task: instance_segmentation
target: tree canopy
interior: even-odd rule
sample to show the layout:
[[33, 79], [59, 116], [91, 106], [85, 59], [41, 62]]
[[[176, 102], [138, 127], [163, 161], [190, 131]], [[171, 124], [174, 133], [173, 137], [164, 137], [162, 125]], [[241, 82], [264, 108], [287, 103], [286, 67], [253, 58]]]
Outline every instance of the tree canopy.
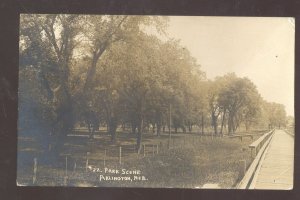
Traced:
[[[91, 137], [101, 124], [106, 124], [113, 143], [117, 138], [116, 132], [119, 126], [129, 126], [137, 139], [137, 150], [140, 150], [144, 129], [155, 126], [158, 137], [166, 128], [191, 132], [193, 127], [200, 127], [202, 133], [206, 130], [213, 130], [213, 134], [233, 134], [243, 125], [247, 131], [252, 127], [267, 128], [285, 126], [286, 122], [286, 113], [283, 105], [275, 103], [270, 103], [263, 100], [254, 83], [246, 77], [239, 77], [233, 73], [218, 77], [213, 80], [208, 80], [200, 66], [187, 49], [181, 46], [179, 41], [171, 39], [165, 41], [160, 39], [159, 34], [164, 34], [168, 23], [168, 18], [153, 16], [123, 16], [105, 15], [101, 16], [69, 15], [40, 15], [22, 14], [20, 20], [20, 74], [19, 83], [20, 127], [34, 122], [35, 126], [48, 127], [39, 134], [56, 134], [60, 141], [69, 134], [77, 123], [84, 122], [88, 126]], [[155, 28], [157, 34], [152, 34], [147, 31], [147, 27]], [[31, 123], [25, 118], [29, 116]]]

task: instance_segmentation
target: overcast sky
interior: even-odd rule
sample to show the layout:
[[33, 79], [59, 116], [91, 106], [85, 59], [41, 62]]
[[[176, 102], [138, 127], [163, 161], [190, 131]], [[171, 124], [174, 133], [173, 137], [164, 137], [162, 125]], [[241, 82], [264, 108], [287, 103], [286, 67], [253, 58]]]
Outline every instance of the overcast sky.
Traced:
[[246, 76], [254, 82], [262, 96], [266, 100], [284, 104], [288, 115], [294, 115], [294, 38], [295, 27], [293, 18], [272, 18], [238, 17], [181, 17], [170, 17], [168, 32], [170, 37], [176, 38], [181, 40], [181, 44], [187, 48], [196, 59], [206, 73], [208, 79], [212, 79], [217, 76], [221, 76], [230, 72], [235, 72], [238, 76], [242, 77]]

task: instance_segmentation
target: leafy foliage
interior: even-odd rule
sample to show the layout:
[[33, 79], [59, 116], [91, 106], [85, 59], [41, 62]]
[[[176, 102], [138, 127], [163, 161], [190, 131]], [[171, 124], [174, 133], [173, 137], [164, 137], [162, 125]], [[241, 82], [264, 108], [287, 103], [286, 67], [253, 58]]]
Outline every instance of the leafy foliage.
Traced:
[[[27, 116], [38, 124], [47, 124], [51, 132], [63, 138], [71, 131], [75, 124], [84, 122], [89, 128], [91, 137], [101, 124], [106, 124], [113, 143], [117, 140], [116, 130], [119, 125], [129, 125], [137, 138], [137, 150], [139, 150], [142, 139], [142, 134], [147, 127], [156, 127], [156, 134], [160, 135], [161, 129], [166, 127], [191, 131], [193, 127], [198, 126], [202, 131], [213, 128], [214, 134], [222, 134], [226, 131], [230, 134], [234, 134], [237, 129], [244, 125], [247, 131], [252, 126], [270, 127], [279, 126], [284, 126], [286, 122], [286, 115], [283, 105], [265, 102], [261, 97], [254, 84], [247, 78], [241, 78], [232, 73], [219, 77], [214, 80], [207, 80], [205, 75], [200, 66], [187, 50], [180, 45], [180, 41], [172, 39], [165, 41], [159, 39], [158, 34], [165, 34], [165, 29], [168, 21], [167, 17], [145, 16], [126, 16], [42, 15], [36, 15], [22, 14], [20, 25], [20, 124], [26, 124], [24, 121]], [[155, 30], [156, 34], [151, 34], [149, 29]], [[29, 110], [33, 111], [30, 117]]]

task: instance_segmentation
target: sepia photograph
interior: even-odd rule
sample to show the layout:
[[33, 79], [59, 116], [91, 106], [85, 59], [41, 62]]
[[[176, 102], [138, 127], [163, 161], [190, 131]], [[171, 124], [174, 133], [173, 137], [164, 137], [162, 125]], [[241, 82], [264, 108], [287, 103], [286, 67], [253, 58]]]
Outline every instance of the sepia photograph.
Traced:
[[223, 189], [293, 190], [294, 183], [294, 146], [295, 124], [294, 98], [295, 64], [295, 19], [291, 17], [224, 17], [200, 16], [120, 15], [45, 14], [20, 14], [19, 30], [18, 124], [17, 131], [17, 186], [105, 187]]

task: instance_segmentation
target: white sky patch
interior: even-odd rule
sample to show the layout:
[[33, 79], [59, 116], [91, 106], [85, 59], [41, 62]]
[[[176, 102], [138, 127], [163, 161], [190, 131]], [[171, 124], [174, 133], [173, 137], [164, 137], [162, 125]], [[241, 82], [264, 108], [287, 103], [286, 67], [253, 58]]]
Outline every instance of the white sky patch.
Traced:
[[229, 72], [233, 72], [242, 77], [247, 76], [255, 83], [262, 96], [265, 100], [284, 104], [288, 115], [294, 115], [294, 54], [295, 32], [295, 23], [293, 18], [241, 17], [195, 17], [171, 16], [167, 32], [171, 38], [181, 39], [181, 44], [187, 48], [196, 59], [206, 73], [208, 78], [212, 79], [217, 76], [221, 76]]

